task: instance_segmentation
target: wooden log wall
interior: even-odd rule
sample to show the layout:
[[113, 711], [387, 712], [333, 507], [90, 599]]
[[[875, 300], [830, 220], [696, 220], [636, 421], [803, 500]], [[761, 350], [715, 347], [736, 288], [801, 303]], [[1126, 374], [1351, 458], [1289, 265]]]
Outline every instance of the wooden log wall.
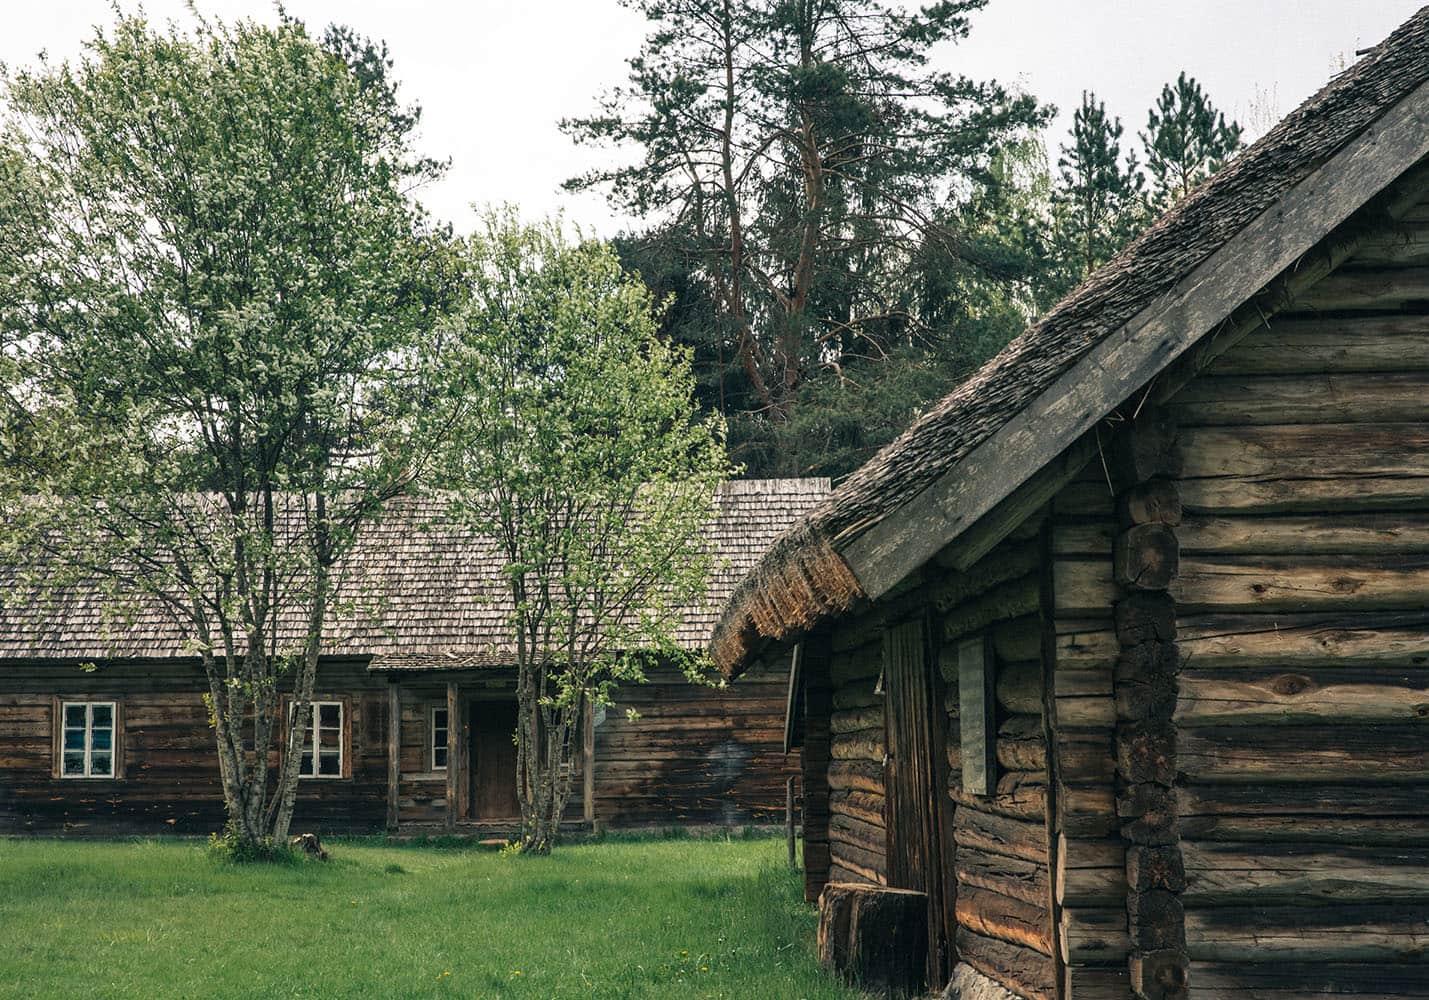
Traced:
[[1229, 350], [1171, 399], [1186, 463], [1178, 484], [1186, 515], [1180, 528], [1180, 574], [1172, 586], [1182, 667], [1175, 710], [1186, 934], [1192, 998], [1304, 997], [1318, 994], [1429, 997], [1429, 605], [1429, 248], [1429, 214], [1422, 210], [1305, 295], [1292, 311]]
[[[786, 778], [798, 774], [799, 755], [783, 753], [783, 730], [788, 681], [787, 664], [752, 671], [724, 689], [691, 685], [680, 672], [666, 668], [649, 671], [647, 684], [623, 686], [616, 694], [618, 703], [596, 730], [595, 815], [599, 824], [625, 827], [658, 825], [771, 823], [783, 821]], [[634, 708], [637, 718], [628, 718], [625, 710]]]
[[[1046, 513], [1040, 511], [964, 572], [949, 572], [926, 589], [941, 627], [942, 649], [938, 657], [946, 689], [945, 708], [949, 715], [946, 738], [953, 829], [956, 918], [954, 941], [957, 958], [1016, 994], [1033, 1000], [1051, 1000], [1056, 996], [1057, 963], [1052, 902], [1048, 818], [1048, 760], [1044, 706], [1043, 525]], [[962, 734], [959, 717], [958, 644], [978, 635], [990, 635], [995, 683], [995, 789], [987, 796], [972, 794], [962, 788]]]
[[800, 650], [804, 705], [804, 733], [800, 754], [802, 806], [800, 810], [804, 875], [805, 902], [816, 903], [829, 880], [830, 866], [830, 796], [829, 772], [832, 733], [833, 687], [830, 671], [829, 636], [821, 632], [803, 639]]
[[[203, 675], [198, 664], [168, 661], [160, 663], [103, 663], [92, 673], [70, 665], [7, 663], [0, 674], [0, 832], [111, 836], [162, 832], [205, 833], [221, 828], [225, 819], [213, 738], [203, 701]], [[380, 679], [370, 677], [361, 664], [324, 665], [320, 695], [342, 698], [349, 714], [348, 778], [302, 781], [294, 819], [294, 830], [361, 832], [381, 830], [386, 822], [386, 689]], [[57, 779], [52, 776], [55, 697], [112, 699], [119, 703], [122, 723], [119, 739], [125, 763], [123, 777], [117, 780]]]
[[881, 628], [876, 616], [870, 614], [840, 622], [830, 638], [828, 669], [830, 685], [828, 792], [828, 833], [829, 855], [828, 881], [888, 885], [886, 845], [884, 763], [886, 745], [882, 694], [878, 686], [882, 663]]
[[1119, 653], [1112, 680], [1117, 722], [1115, 745], [1117, 810], [1125, 853], [1127, 927], [1129, 942], [1128, 969], [1132, 994], [1145, 1000], [1177, 1000], [1185, 996], [1188, 980], [1185, 917], [1181, 896], [1185, 888], [1185, 868], [1181, 850], [1174, 788], [1178, 770], [1176, 712], [1180, 661], [1175, 641], [1176, 605], [1169, 592], [1179, 572], [1179, 544], [1176, 531], [1183, 517], [1176, 481], [1182, 466], [1175, 424], [1168, 415], [1148, 408], [1134, 417], [1118, 434], [1118, 470], [1126, 485], [1118, 499], [1118, 530], [1112, 549], [1113, 577], [1118, 589], [1115, 620]]
[[[169, 661], [158, 663], [102, 663], [94, 673], [62, 665], [7, 663], [0, 667], [0, 832], [120, 834], [165, 832], [204, 833], [221, 827], [224, 819], [215, 750], [203, 702], [204, 681], [198, 664]], [[799, 757], [782, 754], [782, 720], [788, 677], [776, 670], [722, 690], [692, 686], [673, 670], [653, 671], [650, 685], [624, 688], [621, 707], [610, 712], [597, 737], [598, 818], [609, 825], [775, 822], [782, 816], [785, 778], [797, 769]], [[343, 701], [347, 715], [347, 773], [343, 778], [302, 781], [294, 828], [331, 832], [369, 832], [388, 828], [390, 685], [386, 676], [369, 673], [364, 664], [343, 662], [322, 666], [319, 695]], [[447, 776], [430, 768], [430, 707], [447, 703], [443, 677], [417, 674], [398, 678], [400, 728], [397, 809], [398, 829], [437, 829], [447, 820]], [[115, 699], [121, 705], [124, 775], [116, 781], [53, 778], [54, 699], [81, 695]], [[460, 680], [462, 693], [486, 689], [496, 682], [469, 676]], [[579, 782], [570, 807], [573, 821], [584, 811]], [[626, 719], [623, 707], [636, 707], [640, 718]]]
[[1122, 652], [1114, 611], [1117, 594], [1112, 557], [1119, 526], [1113, 467], [1116, 460], [1113, 435], [1104, 435], [1095, 456], [1075, 480], [1059, 492], [1052, 502], [1052, 594], [1049, 601], [1054, 627], [1054, 744], [1056, 865], [1054, 895], [1063, 968], [1063, 997], [1124, 999], [1130, 995], [1129, 966], [1130, 943], [1127, 904], [1127, 856], [1115, 802], [1117, 710], [1114, 675]]

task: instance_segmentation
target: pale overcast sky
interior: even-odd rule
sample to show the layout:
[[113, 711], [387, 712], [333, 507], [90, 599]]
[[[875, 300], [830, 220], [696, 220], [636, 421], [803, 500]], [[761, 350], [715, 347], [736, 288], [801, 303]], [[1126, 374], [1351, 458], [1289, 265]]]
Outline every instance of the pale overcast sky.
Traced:
[[[568, 217], [603, 235], [621, 227], [599, 196], [572, 197], [558, 190], [561, 181], [595, 163], [594, 154], [574, 147], [556, 128], [559, 118], [592, 109], [594, 94], [624, 78], [624, 60], [635, 52], [646, 26], [642, 19], [613, 0], [399, 0], [287, 0], [286, 9], [317, 27], [337, 19], [390, 44], [405, 97], [425, 107], [421, 143], [426, 152], [453, 161], [447, 177], [421, 193], [432, 213], [467, 229], [472, 221], [471, 203], [516, 202], [528, 216], [564, 209]], [[937, 64], [954, 71], [1016, 84], [1061, 110], [1054, 137], [1064, 134], [1083, 89], [1095, 90], [1126, 123], [1128, 136], [1141, 126], [1160, 85], [1184, 68], [1199, 79], [1220, 107], [1262, 130], [1265, 105], [1281, 116], [1321, 86], [1355, 50], [1375, 44], [1419, 7], [1414, 0], [1027, 0], [994, 0], [974, 17], [970, 39], [937, 52]], [[111, 21], [110, 0], [3, 0], [0, 18], [0, 62], [29, 64], [42, 49], [59, 58], [76, 54], [93, 24]], [[198, 0], [201, 11], [221, 17], [273, 18], [271, 0]], [[183, 0], [149, 0], [143, 6], [153, 20], [188, 19]]]

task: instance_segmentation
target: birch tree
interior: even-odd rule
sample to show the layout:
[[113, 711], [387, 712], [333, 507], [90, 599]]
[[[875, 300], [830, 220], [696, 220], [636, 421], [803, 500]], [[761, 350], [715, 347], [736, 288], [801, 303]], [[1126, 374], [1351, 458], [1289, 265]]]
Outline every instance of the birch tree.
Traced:
[[614, 252], [603, 244], [566, 241], [557, 223], [523, 226], [510, 211], [488, 216], [482, 230], [470, 240], [465, 270], [471, 282], [467, 309], [447, 333], [451, 397], [460, 416], [447, 463], [454, 515], [498, 546], [510, 606], [509, 637], [518, 677], [517, 788], [522, 820], [520, 850], [535, 854], [550, 853], [569, 797], [582, 716], [587, 707], [611, 706], [619, 683], [639, 682], [651, 657], [677, 662], [697, 676], [701, 664], [673, 641], [683, 612], [702, 598], [712, 559], [706, 540], [717, 485], [728, 475], [721, 422], [698, 412], [688, 354], [659, 340], [652, 297], [638, 277], [623, 271]]
[[118, 615], [159, 614], [201, 663], [232, 834], [249, 845], [286, 837], [294, 809], [305, 736], [300, 720], [307, 718], [322, 653], [342, 604], [342, 561], [366, 525], [425, 467], [423, 443], [412, 436], [420, 340], [445, 298], [439, 278], [446, 250], [403, 190], [431, 169], [410, 156], [411, 115], [396, 115], [381, 64], [362, 73], [290, 19], [277, 24], [199, 22], [188, 32], [127, 15], [94, 36], [77, 62], [5, 73], [1, 216], [18, 238], [0, 241], [0, 326], [5, 336], [0, 436], [6, 483], [0, 494], [0, 544], [31, 592], [96, 585]]

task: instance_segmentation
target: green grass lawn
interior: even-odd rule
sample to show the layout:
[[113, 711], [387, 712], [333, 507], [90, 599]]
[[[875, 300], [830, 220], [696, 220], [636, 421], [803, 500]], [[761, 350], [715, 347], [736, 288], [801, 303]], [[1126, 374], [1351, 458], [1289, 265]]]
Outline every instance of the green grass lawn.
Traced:
[[477, 849], [385, 845], [379, 841], [333, 842], [331, 862], [282, 866], [237, 866], [209, 859], [202, 844], [178, 841], [112, 841], [0, 840], [0, 997], [189, 997], [778, 998], [849, 998], [855, 995], [821, 973], [812, 955], [815, 915], [802, 901], [798, 876], [782, 864], [782, 840], [669, 840], [602, 842], [562, 847], [549, 859], [506, 858]]

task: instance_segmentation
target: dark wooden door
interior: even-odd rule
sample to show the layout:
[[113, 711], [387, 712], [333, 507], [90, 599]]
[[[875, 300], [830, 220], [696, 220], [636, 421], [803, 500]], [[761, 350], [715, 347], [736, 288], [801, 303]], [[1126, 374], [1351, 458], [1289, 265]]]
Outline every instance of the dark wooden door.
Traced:
[[945, 740], [946, 727], [941, 678], [929, 650], [927, 625], [922, 618], [888, 627], [884, 639], [885, 720], [888, 758], [886, 767], [888, 875], [892, 886], [926, 892], [929, 900], [929, 986], [941, 987], [952, 966], [951, 941], [954, 924], [952, 849], [946, 838], [951, 835], [950, 806], [947, 782]]
[[476, 821], [517, 819], [520, 813], [516, 790], [516, 750], [513, 738], [517, 724], [517, 703], [513, 700], [473, 700], [470, 707], [471, 759], [471, 818]]

